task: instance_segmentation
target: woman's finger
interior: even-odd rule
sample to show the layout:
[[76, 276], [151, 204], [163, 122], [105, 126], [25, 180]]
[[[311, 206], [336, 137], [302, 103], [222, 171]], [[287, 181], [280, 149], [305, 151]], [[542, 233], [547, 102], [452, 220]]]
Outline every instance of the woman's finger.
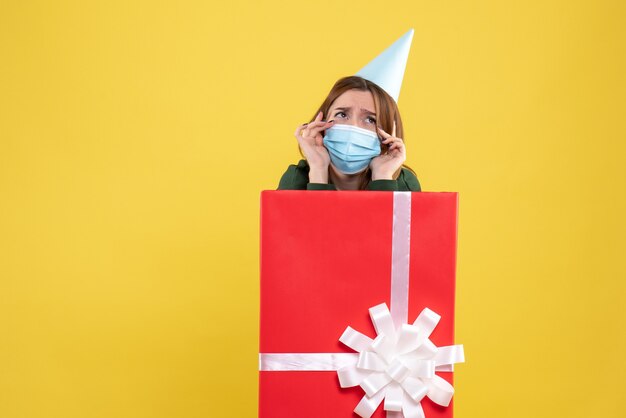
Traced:
[[312, 122], [301, 124], [298, 128], [302, 133], [303, 136], [308, 136], [304, 131], [303, 133], [304, 128], [308, 128], [311, 126], [316, 126], [314, 125], [321, 123], [325, 123], [321, 120], [323, 116], [323, 114], [320, 110]]
[[304, 136], [315, 136], [322, 131], [327, 129], [332, 126], [333, 122], [313, 122], [308, 125], [306, 129], [306, 135]]
[[393, 140], [393, 145], [395, 145], [397, 147], [402, 147], [404, 146], [404, 142], [400, 139], [399, 138], [395, 138], [394, 142]]
[[390, 146], [395, 143], [402, 143], [403, 145], [403, 142], [401, 138], [391, 137], [388, 138], [382, 141], [381, 142]]
[[384, 131], [384, 130], [379, 127], [377, 129], [379, 132], [383, 137], [383, 138], [387, 139], [391, 137], [391, 135], [390, 135]]
[[393, 138], [393, 142], [389, 145], [389, 150], [396, 149], [400, 149], [404, 148], [404, 144], [402, 140], [398, 138]]
[[293, 134], [297, 137], [299, 136], [303, 129], [305, 129], [308, 124], [309, 123], [305, 123], [303, 124], [302, 124], [297, 127], [295, 133]]
[[399, 145], [393, 149], [395, 150], [393, 151], [398, 151], [396, 152], [400, 155], [404, 155], [405, 153], [405, 149], [403, 145]]
[[331, 122], [321, 121], [313, 121], [315, 122], [310, 122], [307, 127], [309, 129], [320, 126], [325, 126], [329, 124]]

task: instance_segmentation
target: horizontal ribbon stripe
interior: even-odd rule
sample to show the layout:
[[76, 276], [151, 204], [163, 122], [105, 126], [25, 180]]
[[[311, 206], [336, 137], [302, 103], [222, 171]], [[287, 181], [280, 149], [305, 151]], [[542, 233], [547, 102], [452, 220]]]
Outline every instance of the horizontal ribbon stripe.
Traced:
[[259, 370], [264, 371], [336, 371], [342, 368], [355, 365], [358, 360], [358, 354], [354, 353], [261, 353], [259, 356]]

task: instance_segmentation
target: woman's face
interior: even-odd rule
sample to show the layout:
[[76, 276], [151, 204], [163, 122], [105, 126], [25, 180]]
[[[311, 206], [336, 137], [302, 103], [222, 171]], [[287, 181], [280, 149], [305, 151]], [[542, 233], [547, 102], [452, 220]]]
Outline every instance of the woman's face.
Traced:
[[375, 104], [371, 91], [352, 90], [348, 90], [336, 99], [331, 106], [326, 121], [334, 120], [336, 124], [344, 124], [356, 126], [360, 128], [366, 129], [376, 133], [376, 123]]

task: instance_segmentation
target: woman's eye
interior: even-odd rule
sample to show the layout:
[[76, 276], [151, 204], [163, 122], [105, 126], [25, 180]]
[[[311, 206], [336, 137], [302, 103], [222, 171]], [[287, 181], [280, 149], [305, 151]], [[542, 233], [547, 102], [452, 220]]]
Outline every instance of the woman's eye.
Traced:
[[376, 119], [372, 117], [367, 117], [367, 119], [366, 119], [368, 123], [373, 124], [377, 123], [376, 122]]
[[345, 113], [340, 111], [341, 112], [337, 112], [335, 115], [335, 117], [339, 117], [344, 118], [346, 117]]

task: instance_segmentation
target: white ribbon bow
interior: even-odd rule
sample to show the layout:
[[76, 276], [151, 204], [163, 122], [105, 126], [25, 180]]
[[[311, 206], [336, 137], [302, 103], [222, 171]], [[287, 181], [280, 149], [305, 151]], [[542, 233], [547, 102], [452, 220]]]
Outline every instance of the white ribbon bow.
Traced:
[[454, 388], [444, 379], [436, 375], [434, 371], [452, 371], [453, 364], [464, 362], [463, 345], [437, 347], [428, 338], [440, 320], [440, 315], [427, 308], [423, 310], [413, 324], [402, 324], [398, 331], [395, 326], [387, 305], [383, 303], [369, 309], [371, 319], [378, 335], [374, 340], [348, 326], [339, 340], [344, 344], [359, 353], [357, 364], [340, 368], [337, 372], [341, 388], [361, 386], [366, 393], [353, 412], [364, 418], [370, 418], [384, 399], [384, 410], [388, 412], [387, 416], [402, 416], [406, 418], [425, 418], [420, 401], [425, 397], [442, 406], [448, 406], [454, 393]]

